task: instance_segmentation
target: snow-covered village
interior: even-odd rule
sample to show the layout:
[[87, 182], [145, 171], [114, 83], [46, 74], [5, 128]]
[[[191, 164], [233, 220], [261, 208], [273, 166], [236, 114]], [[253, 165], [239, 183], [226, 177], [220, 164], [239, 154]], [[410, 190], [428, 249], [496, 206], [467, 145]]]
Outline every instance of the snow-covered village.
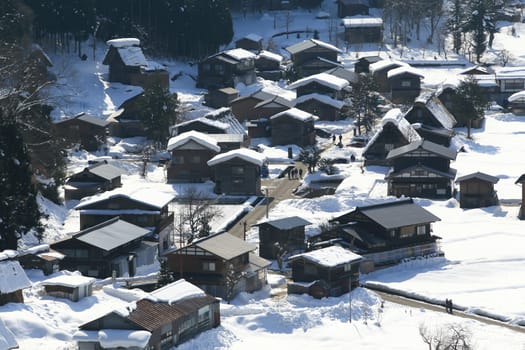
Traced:
[[3, 0], [0, 4], [0, 349], [81, 350], [114, 349], [264, 349], [274, 346], [293, 349], [424, 349], [525, 350], [525, 87], [525, 2], [508, 0], [230, 0], [179, 0], [73, 1]]

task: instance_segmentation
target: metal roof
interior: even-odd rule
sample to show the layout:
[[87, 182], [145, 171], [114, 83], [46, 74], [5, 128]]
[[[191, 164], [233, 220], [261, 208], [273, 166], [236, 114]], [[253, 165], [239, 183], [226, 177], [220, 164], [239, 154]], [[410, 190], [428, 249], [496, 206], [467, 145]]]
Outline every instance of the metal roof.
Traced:
[[119, 168], [105, 162], [95, 164], [87, 168], [88, 171], [93, 174], [105, 179], [110, 180], [121, 176], [122, 172]]
[[357, 83], [359, 80], [359, 74], [342, 67], [336, 67], [328, 70], [323, 73], [325, 73], [344, 79], [351, 83]]
[[485, 173], [480, 172], [477, 172], [470, 174], [459, 177], [456, 180], [456, 182], [460, 182], [465, 180], [474, 179], [481, 179], [479, 180], [490, 182], [494, 184], [498, 182], [500, 178], [493, 176], [489, 175]]
[[385, 159], [391, 159], [400, 157], [408, 153], [410, 153], [420, 148], [431, 153], [442, 156], [451, 160], [455, 160], [457, 155], [456, 151], [438, 144], [423, 139], [411, 143], [407, 145], [396, 148], [390, 151]]
[[254, 226], [269, 225], [281, 230], [287, 230], [298, 227], [303, 226], [309, 225], [312, 223], [300, 217], [296, 216], [292, 216], [292, 217], [283, 218], [275, 220], [267, 221], [255, 225], [251, 225]]
[[76, 119], [80, 120], [84, 122], [102, 127], [107, 127], [110, 123], [110, 121], [87, 114], [85, 112], [81, 112], [73, 117], [66, 119], [60, 120], [55, 122], [55, 124], [59, 124], [67, 122]]
[[341, 52], [341, 50], [330, 44], [323, 42], [319, 40], [312, 39], [308, 39], [301, 42], [292, 45], [285, 48], [285, 50], [293, 54], [318, 46], [323, 47], [329, 50], [339, 53]]
[[256, 249], [256, 246], [232, 235], [226, 232], [211, 236], [195, 243], [196, 246], [209, 252], [225, 260], [230, 260], [241, 255], [252, 251]]
[[114, 218], [112, 219], [79, 232], [73, 236], [76, 239], [83, 242], [106, 251], [110, 251], [118, 247], [151, 233], [150, 230], [140, 227], [119, 219], [120, 218]]

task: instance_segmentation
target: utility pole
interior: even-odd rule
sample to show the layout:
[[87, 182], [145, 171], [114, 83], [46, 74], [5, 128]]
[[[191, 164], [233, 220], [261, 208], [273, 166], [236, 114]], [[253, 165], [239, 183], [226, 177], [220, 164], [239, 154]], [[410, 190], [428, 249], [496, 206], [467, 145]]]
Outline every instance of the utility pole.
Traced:
[[243, 235], [245, 242], [246, 240], [247, 224], [247, 222], [246, 221], [245, 221], [241, 223], [239, 223], [243, 225]]
[[269, 200], [268, 189], [266, 186], [265, 190], [266, 202], [266, 217], [268, 220], [269, 214]]

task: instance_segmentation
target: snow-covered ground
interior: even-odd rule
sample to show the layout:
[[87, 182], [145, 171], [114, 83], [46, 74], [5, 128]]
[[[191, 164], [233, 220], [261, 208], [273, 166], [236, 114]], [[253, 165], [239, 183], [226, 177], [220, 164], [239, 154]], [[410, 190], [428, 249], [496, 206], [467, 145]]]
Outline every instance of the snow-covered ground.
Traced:
[[[525, 171], [524, 152], [525, 118], [491, 110], [482, 129], [474, 130], [472, 141], [465, 138], [466, 130], [460, 128], [454, 142], [454, 147], [464, 146], [466, 152], [460, 153], [452, 166], [458, 170], [458, 176], [479, 170], [500, 178], [495, 188], [505, 205], [479, 209], [463, 210], [455, 199], [437, 201], [416, 198], [417, 203], [442, 219], [433, 226], [434, 234], [440, 237], [445, 257], [415, 260], [363, 276], [362, 280], [438, 301], [447, 298], [470, 311], [491, 314], [514, 323], [525, 323], [525, 255], [522, 248], [525, 244], [524, 223], [516, 218], [522, 189], [513, 182]], [[471, 331], [474, 349], [525, 349], [525, 334], [445, 314], [385, 302], [383, 309], [376, 293], [361, 289], [353, 291], [350, 323], [349, 295], [319, 300], [307, 296], [287, 295], [283, 289], [284, 277], [278, 274], [269, 274], [270, 285], [259, 292], [239, 295], [231, 304], [221, 303], [221, 326], [181, 345], [178, 349], [258, 349], [276, 345], [297, 349], [339, 348], [374, 349], [386, 348], [405, 350], [426, 348], [417, 330], [422, 325], [439, 328], [450, 323], [460, 323]], [[10, 304], [0, 307], [0, 318], [14, 334], [21, 349], [76, 349], [71, 337], [77, 326], [127, 302], [108, 289], [96, 288], [94, 295], [77, 302], [42, 296], [38, 282], [46, 278], [39, 271], [27, 271], [34, 287], [24, 292], [25, 304]], [[139, 93], [139, 88], [105, 82], [107, 67], [101, 65], [105, 46], [99, 42], [96, 60], [81, 61], [74, 55], [52, 55], [60, 84], [49, 95], [59, 96], [53, 117], [59, 119], [84, 111], [105, 118], [127, 98]], [[377, 167], [361, 168], [360, 163], [338, 164], [339, 171], [345, 178], [334, 195], [311, 199], [292, 199], [281, 202], [269, 214], [273, 218], [295, 215], [309, 219], [314, 225], [307, 226], [307, 235], [316, 233], [320, 224], [359, 205], [378, 202], [386, 198], [383, 180], [387, 168]], [[140, 140], [115, 140], [109, 153], [125, 159], [112, 161], [125, 172], [122, 180], [125, 187], [134, 188], [147, 186], [176, 194], [185, 191], [183, 186], [165, 184], [163, 169], [150, 165], [146, 179], [137, 175], [140, 164], [130, 161], [129, 151], [140, 146]], [[188, 117], [198, 117], [210, 110], [201, 104], [204, 90], [194, 88], [197, 66], [155, 57], [157, 62], [165, 64], [172, 75], [181, 72], [181, 77], [169, 83], [186, 107]], [[235, 40], [252, 32], [263, 36], [266, 44], [271, 35], [285, 30], [284, 13], [235, 15]], [[45, 239], [52, 242], [78, 229], [78, 213], [71, 209], [79, 202], [71, 201], [66, 208], [41, 200], [50, 216]], [[349, 67], [356, 57], [368, 52], [423, 59], [438, 55], [431, 46], [413, 41], [410, 48], [401, 51], [388, 45], [382, 48], [372, 45], [346, 48], [342, 60]], [[496, 36], [494, 47], [486, 56], [490, 58], [503, 48], [511, 52], [514, 65], [524, 64], [525, 50], [519, 38], [525, 34], [525, 25], [504, 23]], [[329, 20], [314, 19], [315, 12], [294, 12], [290, 29], [319, 30], [322, 40], [328, 40]], [[275, 177], [287, 164], [287, 148], [271, 148], [262, 140], [254, 145], [275, 162], [270, 168], [270, 176]], [[453, 80], [462, 67], [423, 69], [425, 86], [433, 87], [446, 80]], [[72, 152], [69, 171], [76, 171], [87, 165], [87, 161], [104, 155]], [[295, 35], [274, 37], [271, 44], [284, 54], [283, 48], [305, 38], [304, 33], [299, 39]], [[335, 135], [351, 130], [351, 122], [323, 123], [322, 128]], [[326, 154], [334, 158], [354, 153], [359, 161], [361, 149], [330, 147]], [[287, 84], [259, 81], [256, 86], [237, 86], [243, 94], [258, 88], [279, 89]], [[325, 0], [322, 10], [334, 14], [334, 4]], [[257, 230], [248, 231], [248, 240], [258, 242]], [[448, 59], [466, 63], [465, 58], [449, 55]], [[211, 194], [211, 186], [205, 183], [200, 189]], [[509, 35], [512, 24], [516, 30], [516, 36]], [[29, 245], [35, 243], [27, 237], [25, 243]], [[300, 150], [293, 148], [294, 156]]]

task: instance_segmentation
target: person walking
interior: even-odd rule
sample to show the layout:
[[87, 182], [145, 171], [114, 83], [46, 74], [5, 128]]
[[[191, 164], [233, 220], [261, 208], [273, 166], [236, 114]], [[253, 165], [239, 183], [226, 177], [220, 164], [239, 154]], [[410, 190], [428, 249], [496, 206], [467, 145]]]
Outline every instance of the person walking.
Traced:
[[303, 172], [302, 168], [299, 168], [299, 178], [302, 179], [303, 177]]
[[343, 145], [342, 144], [342, 134], [340, 134], [339, 137], [339, 144]]
[[334, 143], [335, 145], [336, 139], [336, 137], [334, 133], [332, 136], [333, 145]]

